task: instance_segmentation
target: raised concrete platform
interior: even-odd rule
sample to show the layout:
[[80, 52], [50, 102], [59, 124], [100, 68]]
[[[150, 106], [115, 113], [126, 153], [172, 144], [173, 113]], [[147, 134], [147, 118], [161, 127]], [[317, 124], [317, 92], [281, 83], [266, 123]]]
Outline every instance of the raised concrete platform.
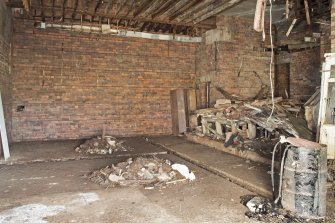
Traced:
[[166, 151], [151, 144], [144, 139], [139, 137], [134, 137], [130, 138], [122, 138], [128, 146], [134, 149], [126, 152], [119, 151], [109, 155], [87, 154], [79, 153], [75, 152], [75, 148], [84, 142], [86, 140], [64, 140], [42, 141], [20, 142], [14, 143], [10, 145], [10, 150], [11, 156], [9, 160], [0, 159], [0, 164], [9, 164], [7, 165], [41, 162], [52, 162], [63, 161], [76, 160], [95, 159], [104, 158], [127, 157], [131, 157], [143, 155], [151, 155], [166, 154]]
[[187, 140], [187, 137], [166, 136], [164, 137], [158, 137], [150, 138], [150, 142], [163, 148], [201, 167], [226, 178], [239, 185], [246, 188], [251, 191], [267, 197], [272, 197], [271, 180], [269, 172], [270, 170], [270, 166], [252, 161], [217, 150], [210, 147], [195, 143]]

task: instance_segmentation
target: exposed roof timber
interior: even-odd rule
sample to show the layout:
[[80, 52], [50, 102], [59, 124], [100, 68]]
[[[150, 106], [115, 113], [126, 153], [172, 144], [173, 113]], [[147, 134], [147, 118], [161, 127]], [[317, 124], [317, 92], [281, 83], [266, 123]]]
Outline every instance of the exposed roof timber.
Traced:
[[[198, 23], [206, 19], [223, 11], [231, 7], [244, 1], [246, 0], [227, 0], [229, 1], [224, 1], [222, 2], [218, 5], [217, 6], [213, 4], [212, 6], [207, 8], [203, 11], [204, 13], [200, 16], [194, 16], [191, 21], [193, 25], [194, 24]], [[187, 20], [186, 22], [188, 22]]]
[[191, 16], [196, 12], [202, 8], [205, 7], [211, 3], [212, 3], [216, 0], [206, 0], [202, 1], [202, 2], [195, 5], [190, 9], [188, 10], [184, 13], [180, 15], [176, 18], [175, 17], [175, 21], [180, 22], [181, 22], [185, 19]]
[[152, 16], [150, 17], [154, 19], [155, 18], [161, 15], [168, 10], [171, 5], [176, 1], [173, 0], [166, 0], [166, 1], [157, 11], [153, 12]]
[[188, 3], [191, 0], [181, 0], [179, 1], [171, 7], [166, 10], [161, 16], [165, 16], [173, 13]]
[[119, 3], [119, 7], [118, 5], [117, 9], [115, 13], [115, 16], [117, 16], [122, 9], [125, 4], [126, 4], [127, 0], [123, 0]]
[[176, 11], [169, 15], [169, 20], [172, 20], [184, 13], [195, 4], [198, 0], [189, 0], [187, 4], [180, 8]]
[[136, 0], [131, 0], [131, 2], [130, 7], [129, 7], [127, 12], [124, 17], [127, 17], [132, 10], [133, 10], [135, 3]]
[[105, 8], [104, 13], [107, 14], [108, 14], [108, 12], [110, 8], [113, 4], [114, 0], [107, 0], [108, 2]]
[[[79, 9], [77, 9], [77, 13], [90, 16], [98, 16], [113, 19], [125, 19], [132, 20], [134, 19], [133, 16], [129, 16], [129, 15], [126, 17], [122, 15], [115, 16], [111, 15], [106, 15], [98, 10], [95, 14], [94, 11], [87, 11]], [[173, 21], [169, 21], [161, 19], [158, 18], [154, 20], [150, 18], [146, 18], [140, 17], [135, 19], [141, 21], [146, 22], [144, 21], [150, 22], [174, 24], [183, 25], [188, 25], [188, 24], [181, 22], [183, 23], [178, 23]], [[72, 8], [68, 8], [56, 6], [53, 8], [56, 10], [60, 10], [64, 11], [64, 15], [66, 13], [72, 13], [73, 11], [73, 9]], [[201, 26], [204, 28], [209, 28], [213, 27], [214, 23], [213, 25], [204, 25], [200, 24], [197, 26]], [[40, 7], [36, 5], [31, 5], [31, 9], [38, 10], [40, 10]], [[45, 9], [52, 9], [52, 7], [48, 6], [44, 6]], [[51, 18], [51, 16], [49, 16], [45, 15], [45, 18]], [[64, 0], [62, 1], [67, 1], [65, 0]]]
[[157, 10], [162, 6], [165, 1], [166, 3], [166, 0], [157, 0], [148, 7], [150, 8], [147, 8], [145, 12], [143, 12], [141, 16], [146, 17], [150, 14]]
[[134, 15], [134, 18], [138, 16], [150, 6], [151, 0], [144, 0], [140, 2], [142, 3], [141, 4], [137, 10], [135, 11], [133, 17]]

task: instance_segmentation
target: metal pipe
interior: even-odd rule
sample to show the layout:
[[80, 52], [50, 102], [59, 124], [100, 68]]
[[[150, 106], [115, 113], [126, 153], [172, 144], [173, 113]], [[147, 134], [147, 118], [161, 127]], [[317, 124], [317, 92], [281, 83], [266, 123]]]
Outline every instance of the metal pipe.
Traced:
[[208, 109], [210, 106], [210, 86], [211, 82], [209, 81], [207, 82], [206, 83], [206, 105]]

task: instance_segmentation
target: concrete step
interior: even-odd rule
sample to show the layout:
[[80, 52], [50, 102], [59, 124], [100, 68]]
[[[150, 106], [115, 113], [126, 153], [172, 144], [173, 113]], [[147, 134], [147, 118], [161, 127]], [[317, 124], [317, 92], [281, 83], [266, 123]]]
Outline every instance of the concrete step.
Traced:
[[272, 197], [271, 177], [269, 173], [270, 169], [270, 165], [265, 164], [252, 161], [226, 153], [210, 147], [189, 141], [185, 137], [169, 136], [165, 136], [163, 137], [159, 137], [149, 138], [150, 142], [163, 148], [174, 154], [175, 154], [197, 165], [214, 173], [226, 178], [235, 183], [249, 190], [266, 197]]

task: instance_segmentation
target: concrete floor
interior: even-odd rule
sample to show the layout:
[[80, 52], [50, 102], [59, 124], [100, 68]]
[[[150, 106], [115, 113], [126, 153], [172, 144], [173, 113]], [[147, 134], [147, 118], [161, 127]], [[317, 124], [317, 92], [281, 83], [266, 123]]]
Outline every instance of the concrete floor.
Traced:
[[21, 164], [52, 161], [60, 161], [75, 160], [92, 159], [110, 157], [128, 157], [140, 155], [149, 155], [166, 154], [167, 152], [159, 148], [148, 143], [142, 138], [133, 137], [124, 139], [126, 144], [133, 148], [133, 150], [124, 152], [120, 151], [116, 152], [111, 155], [105, 155], [89, 154], [77, 153], [74, 149], [86, 140], [65, 140], [43, 141], [19, 142], [10, 144], [10, 152], [11, 156], [9, 160], [5, 161], [2, 157], [0, 160], [0, 164]]
[[89, 182], [84, 176], [91, 171], [122, 160], [122, 158], [113, 158], [82, 160], [74, 160], [58, 162], [48, 162], [32, 163], [21, 165], [0, 165], [0, 189], [0, 222], [35, 222], [92, 222], [253, 222], [244, 216], [246, 208], [239, 203], [239, 197], [250, 192], [222, 178], [188, 163], [173, 155], [160, 155], [173, 161], [187, 164], [196, 173], [197, 181], [190, 183], [182, 183], [164, 188], [151, 190], [146, 190], [142, 187], [132, 188], [110, 188], [106, 189]]
[[[12, 147], [12, 161], [8, 163], [13, 165], [0, 165], [0, 222], [29, 222], [33, 223], [52, 222], [224, 222], [255, 222], [244, 216], [246, 208], [239, 203], [240, 196], [253, 193], [243, 187], [252, 188], [250, 184], [261, 189], [256, 192], [262, 192], [268, 193], [269, 183], [268, 167], [252, 162], [246, 162], [242, 158], [232, 156], [205, 146], [189, 142], [182, 138], [176, 137], [161, 137], [153, 139], [162, 146], [155, 145], [142, 138], [133, 138], [127, 139], [127, 144], [135, 148], [134, 152], [129, 152], [105, 156], [80, 156], [72, 151], [82, 141], [62, 141], [18, 143]], [[171, 185], [165, 188], [150, 190], [146, 190], [142, 187], [130, 188], [103, 188], [87, 180], [86, 175], [92, 171], [124, 160], [131, 156], [136, 156], [141, 154], [156, 154], [161, 157], [167, 158], [174, 162], [184, 163], [194, 170], [197, 178], [196, 182]], [[328, 215], [328, 219], [334, 219], [335, 215], [334, 200], [332, 196], [328, 203]], [[167, 153], [163, 146], [174, 153], [204, 168], [200, 168], [174, 155]], [[226, 177], [243, 186], [239, 186], [215, 174]]]

